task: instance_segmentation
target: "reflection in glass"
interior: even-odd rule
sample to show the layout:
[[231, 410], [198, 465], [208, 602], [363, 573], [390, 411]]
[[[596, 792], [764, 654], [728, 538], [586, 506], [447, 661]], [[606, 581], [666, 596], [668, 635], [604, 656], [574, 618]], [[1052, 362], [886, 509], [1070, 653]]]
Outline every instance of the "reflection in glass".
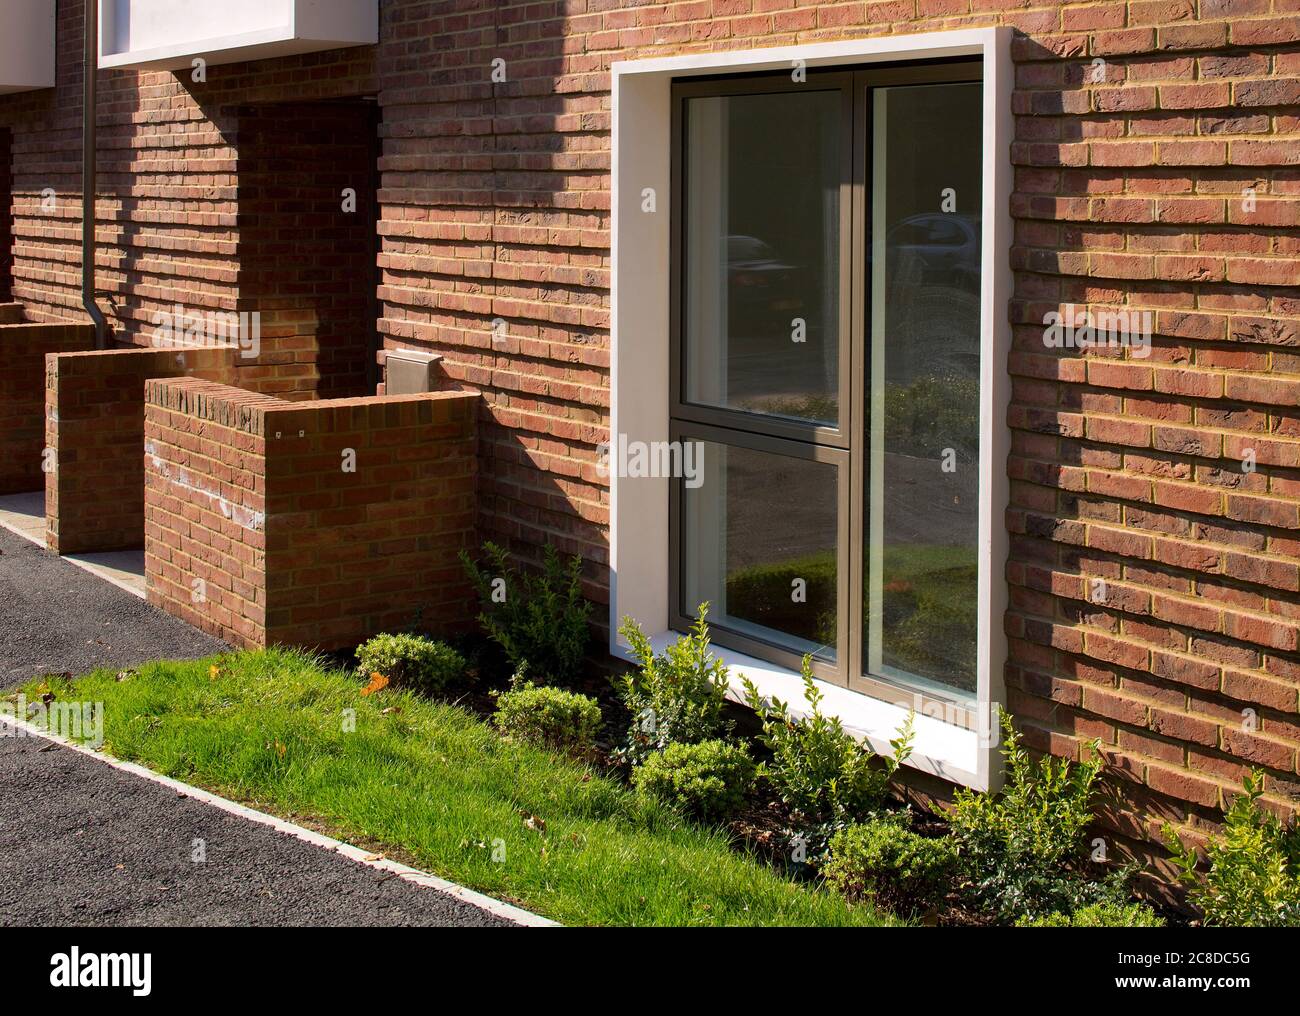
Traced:
[[865, 668], [869, 674], [960, 695], [976, 691], [980, 308], [981, 84], [975, 83], [878, 88], [874, 91], [868, 396], [870, 457], [867, 479], [867, 536]]
[[836, 659], [837, 609], [837, 470], [833, 465], [752, 449], [703, 441], [703, 483], [696, 489], [682, 486], [681, 614], [693, 617], [700, 602], [710, 602], [710, 624], [824, 660]]
[[684, 293], [684, 402], [790, 417], [834, 425], [838, 422], [839, 248], [840, 183], [842, 154], [840, 91], [801, 91], [695, 98], [686, 101], [686, 153], [684, 185], [685, 260]]

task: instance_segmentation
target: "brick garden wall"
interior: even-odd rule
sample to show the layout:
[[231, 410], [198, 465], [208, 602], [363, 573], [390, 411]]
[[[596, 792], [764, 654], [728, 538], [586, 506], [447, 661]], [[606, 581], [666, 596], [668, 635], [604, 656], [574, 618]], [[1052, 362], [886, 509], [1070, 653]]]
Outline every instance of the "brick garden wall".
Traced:
[[141, 453], [144, 431], [144, 389], [146, 379], [182, 376], [227, 380], [234, 374], [235, 347], [179, 349], [125, 349], [53, 354], [45, 359], [45, 446], [52, 450], [55, 469], [45, 472], [47, 547], [55, 553], [76, 553], [141, 547], [144, 540], [144, 471]]
[[149, 381], [145, 397], [145, 568], [148, 601], [194, 625], [244, 647], [266, 645], [266, 450], [260, 408], [285, 404], [277, 398], [191, 379]]
[[[219, 69], [204, 90], [166, 74], [116, 74], [101, 117], [109, 147], [102, 258], [128, 334], [150, 307], [182, 290], [189, 300], [230, 307], [237, 254], [237, 138], [219, 97], [304, 100], [377, 88], [382, 112], [380, 330], [386, 343], [438, 350], [449, 383], [481, 388], [480, 529], [530, 554], [546, 540], [587, 557], [590, 595], [606, 599], [607, 488], [595, 471], [596, 444], [608, 437], [609, 64], [611, 60], [993, 24], [1016, 27], [1013, 355], [1011, 561], [1009, 699], [1034, 745], [1075, 756], [1087, 739], [1101, 739], [1130, 800], [1194, 833], [1207, 829], [1247, 765], [1266, 768], [1268, 801], [1285, 810], [1300, 799], [1297, 618], [1300, 613], [1300, 274], [1300, 0], [889, 0], [815, 4], [784, 0], [700, 0], [669, 4], [386, 1], [378, 48]], [[32, 196], [51, 180], [64, 195], [75, 189], [77, 86], [72, 77], [52, 95], [0, 99], [0, 122], [15, 127], [18, 295], [51, 314], [75, 304], [75, 204], [52, 217], [35, 211]], [[1067, 304], [1152, 311], [1156, 328], [1151, 358], [1128, 361], [1043, 348], [1042, 316]], [[75, 3], [60, 4], [62, 67], [75, 66]], [[1111, 824], [1139, 840], [1153, 832], [1148, 820], [1117, 812]], [[491, 83], [491, 62], [505, 59], [508, 81]], [[492, 344], [491, 321], [506, 320], [508, 340]], [[1107, 580], [1102, 603], [1090, 600], [1094, 577]]]
[[[457, 554], [474, 545], [477, 394], [453, 392], [297, 404], [196, 379], [150, 380], [146, 396], [146, 576], [149, 600], [199, 627], [241, 645], [304, 644], [328, 649], [350, 648], [374, 633], [418, 627], [444, 636], [467, 628], [476, 609]], [[202, 598], [196, 601], [194, 579], [203, 581]]]
[[[45, 412], [45, 359], [47, 354], [88, 349], [94, 346], [94, 329], [90, 325], [16, 322], [6, 324], [0, 318], [0, 495], [38, 491], [44, 486]], [[14, 316], [12, 305], [3, 316]]]

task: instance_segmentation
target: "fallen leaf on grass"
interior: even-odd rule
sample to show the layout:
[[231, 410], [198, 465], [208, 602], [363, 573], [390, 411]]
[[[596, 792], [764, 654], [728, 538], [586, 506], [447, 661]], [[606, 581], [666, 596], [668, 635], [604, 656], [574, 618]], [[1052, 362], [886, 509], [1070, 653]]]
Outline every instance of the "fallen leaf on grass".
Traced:
[[385, 676], [376, 672], [370, 675], [370, 681], [361, 691], [361, 696], [366, 697], [388, 686], [390, 680]]
[[538, 816], [523, 812], [522, 815], [524, 819], [524, 826], [529, 829], [538, 832], [545, 833], [546, 829], [546, 824], [544, 820]]

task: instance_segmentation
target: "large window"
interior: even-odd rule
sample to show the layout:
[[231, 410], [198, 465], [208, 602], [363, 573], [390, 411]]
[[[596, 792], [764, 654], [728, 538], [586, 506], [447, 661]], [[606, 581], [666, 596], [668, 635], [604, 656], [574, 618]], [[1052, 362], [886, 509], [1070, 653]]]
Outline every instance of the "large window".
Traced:
[[691, 481], [677, 481], [671, 499], [671, 621], [681, 627], [708, 601], [716, 642], [789, 667], [810, 653], [819, 678], [865, 692], [902, 688], [945, 701], [970, 702], [977, 687], [981, 319], [982, 91], [980, 62], [952, 61], [861, 69], [692, 80], [673, 85], [674, 159], [671, 404], [672, 439], [698, 443], [701, 467]]

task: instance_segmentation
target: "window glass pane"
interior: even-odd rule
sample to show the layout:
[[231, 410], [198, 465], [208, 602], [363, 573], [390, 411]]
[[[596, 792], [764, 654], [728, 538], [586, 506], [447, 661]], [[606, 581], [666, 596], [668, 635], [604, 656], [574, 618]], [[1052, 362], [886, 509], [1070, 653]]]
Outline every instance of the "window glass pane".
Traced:
[[682, 615], [693, 617], [700, 602], [710, 602], [709, 623], [830, 662], [836, 658], [837, 624], [837, 468], [830, 464], [713, 442], [703, 442], [701, 480], [695, 489], [683, 484], [681, 560]]
[[977, 674], [977, 576], [980, 318], [981, 84], [975, 83], [878, 88], [872, 101], [871, 276], [868, 378], [867, 560], [864, 668], [870, 674], [938, 690], [975, 693]]
[[800, 91], [688, 99], [685, 112], [683, 334], [684, 402], [797, 418], [832, 425], [838, 423], [838, 380], [840, 193], [843, 146], [840, 91]]

